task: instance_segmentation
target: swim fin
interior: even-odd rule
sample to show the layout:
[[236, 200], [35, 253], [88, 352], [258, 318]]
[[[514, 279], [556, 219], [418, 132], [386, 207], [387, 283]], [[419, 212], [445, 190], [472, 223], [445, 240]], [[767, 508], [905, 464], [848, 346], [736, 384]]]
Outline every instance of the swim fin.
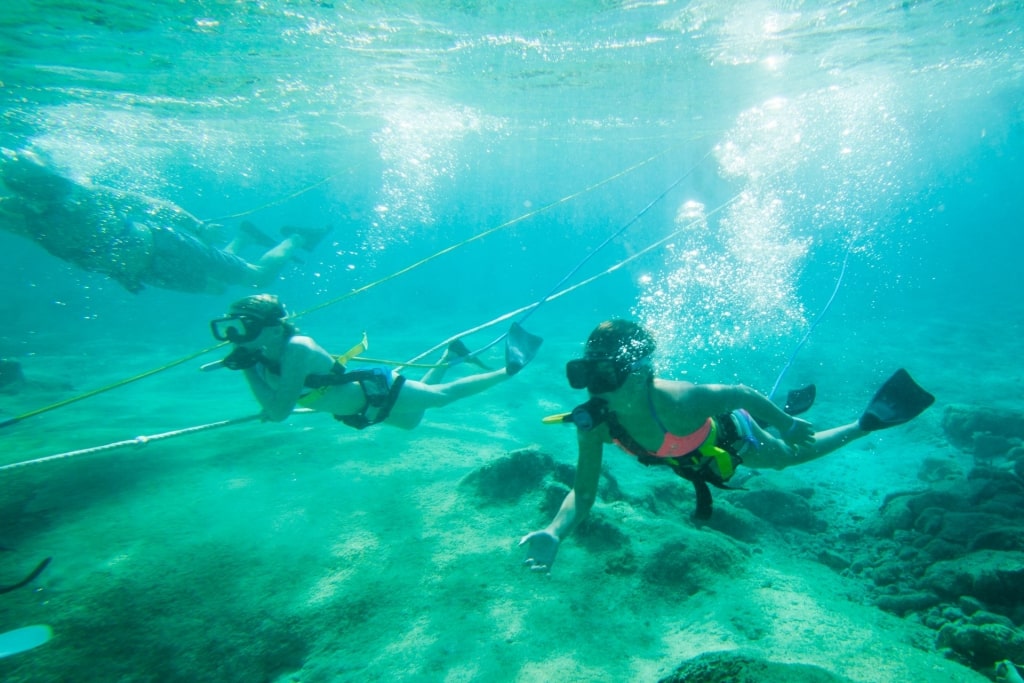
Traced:
[[448, 345], [448, 351], [458, 359], [456, 362], [466, 362], [474, 364], [484, 370], [491, 370], [488, 366], [471, 353], [468, 347], [460, 339], [456, 339]]
[[248, 221], [242, 221], [239, 226], [239, 231], [249, 240], [253, 243], [266, 249], [271, 249], [277, 245], [277, 241], [272, 238], [252, 223]]
[[900, 369], [883, 384], [859, 419], [859, 427], [866, 431], [875, 431], [892, 427], [905, 423], [916, 417], [935, 402], [935, 397], [917, 384], [905, 369]]
[[528, 333], [519, 323], [513, 323], [506, 336], [505, 353], [506, 371], [509, 376], [513, 376], [523, 369], [535, 356], [543, 341], [541, 337]]
[[[254, 244], [267, 250], [273, 249], [277, 246], [278, 242], [249, 221], [242, 221], [239, 227], [239, 230], [245, 240], [244, 244]], [[296, 256], [292, 256], [291, 260], [296, 263], [303, 265], [304, 261]]]
[[41, 624], [21, 628], [5, 632], [0, 634], [0, 659], [35, 648], [49, 641], [53, 635], [51, 626]]
[[[811, 408], [816, 398], [816, 386], [813, 384], [804, 387], [792, 390], [788, 392], [785, 405], [783, 411], [792, 416], [796, 416], [805, 412]], [[758, 425], [762, 428], [768, 428], [768, 423], [763, 420], [756, 420]]]
[[297, 235], [301, 237], [302, 241], [301, 248], [307, 251], [313, 251], [323, 238], [332, 231], [332, 226], [329, 225], [322, 228], [299, 227], [287, 225], [280, 229], [281, 234], [286, 237]]
[[811, 408], [816, 397], [816, 387], [813, 383], [807, 386], [799, 389], [795, 389], [788, 392], [784, 410], [788, 415], [795, 416], [803, 413]]

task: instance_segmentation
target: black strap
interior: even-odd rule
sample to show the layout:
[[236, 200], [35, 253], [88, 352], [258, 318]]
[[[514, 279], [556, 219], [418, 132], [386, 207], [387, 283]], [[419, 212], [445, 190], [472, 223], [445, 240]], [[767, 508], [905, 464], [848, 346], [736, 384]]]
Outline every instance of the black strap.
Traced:
[[[640, 463], [649, 466], [657, 465], [668, 466], [679, 476], [691, 482], [694, 488], [696, 500], [695, 516], [699, 519], [709, 519], [712, 513], [713, 500], [709, 484], [721, 489], [732, 489], [717, 474], [710, 470], [711, 459], [694, 462], [693, 456], [703, 457], [698, 450], [682, 456], [675, 456], [668, 458], [656, 456], [635, 440], [621, 424], [613, 411], [609, 410], [606, 400], [595, 397], [575, 408], [571, 414], [572, 421], [576, 423], [579, 429], [592, 429], [603, 422], [608, 425], [609, 435], [637, 458]], [[719, 434], [718, 443], [724, 443], [736, 440], [735, 427], [728, 415], [715, 420], [725, 431]], [[587, 422], [587, 427], [582, 426], [581, 422]], [[586, 420], [581, 419], [585, 414]]]
[[[672, 466], [673, 472], [678, 476], [689, 481], [693, 485], [696, 501], [695, 517], [699, 519], [710, 519], [713, 509], [713, 498], [708, 484], [709, 482], [719, 488], [730, 488], [716, 482], [713, 478], [709, 477], [707, 472], [702, 469]], [[660, 462], [650, 462], [647, 457], [640, 461], [646, 465], [656, 464], [671, 465], [671, 463], [664, 462], [665, 458], [652, 458]]]
[[713, 500], [711, 492], [705, 480], [703, 479], [694, 478], [690, 480], [694, 487], [696, 498], [695, 518], [706, 520], [711, 517], [713, 510]]
[[401, 388], [407, 379], [402, 375], [397, 375], [393, 381], [385, 402], [380, 407], [376, 415], [371, 424], [382, 422], [386, 420], [397, 400]]
[[[390, 413], [406, 380], [403, 375], [396, 375], [386, 393], [378, 391], [368, 391], [368, 387], [375, 383], [378, 387], [384, 379], [381, 374], [372, 370], [362, 370], [348, 373], [346, 382], [359, 381], [366, 397], [363, 409], [358, 413], [350, 415], [334, 415], [335, 419], [351, 427], [361, 430], [386, 420]], [[372, 417], [367, 416], [371, 408], [377, 409]]]
[[308, 375], [304, 381], [304, 386], [311, 389], [318, 389], [327, 386], [333, 386], [352, 382], [360, 380], [359, 373], [364, 371], [346, 373], [345, 366], [338, 362], [335, 362], [328, 373], [320, 375]]
[[613, 412], [607, 410], [603, 416], [609, 427], [609, 434], [629, 451], [635, 455], [640, 463], [646, 466], [659, 465], [669, 465], [678, 476], [691, 482], [694, 488], [696, 503], [695, 517], [699, 519], [710, 519], [713, 509], [713, 499], [708, 483], [720, 488], [730, 488], [708, 470], [710, 461], [706, 462], [700, 467], [689, 467], [679, 461], [688, 460], [692, 454], [667, 458], [656, 456], [636, 441], [622, 426]]
[[27, 577], [14, 584], [5, 586], [0, 586], [0, 594], [10, 592], [26, 585], [38, 577], [50, 562], [52, 558], [47, 557], [37, 565], [33, 571], [29, 573]]

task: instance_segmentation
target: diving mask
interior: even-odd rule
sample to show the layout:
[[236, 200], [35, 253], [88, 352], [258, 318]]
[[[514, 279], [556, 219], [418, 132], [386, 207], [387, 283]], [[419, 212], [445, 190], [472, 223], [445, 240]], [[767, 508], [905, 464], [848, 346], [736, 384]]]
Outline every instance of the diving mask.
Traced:
[[609, 359], [578, 359], [569, 361], [566, 365], [566, 375], [571, 387], [575, 389], [587, 389], [592, 393], [604, 393], [616, 390], [623, 384], [628, 373], [620, 372], [621, 368], [613, 361]]
[[223, 318], [212, 320], [210, 324], [211, 331], [215, 339], [219, 341], [225, 341], [237, 344], [247, 343], [256, 339], [265, 327], [280, 324], [280, 321], [269, 321], [245, 315], [232, 314]]
[[640, 368], [652, 366], [650, 356], [639, 359], [633, 362], [625, 362], [608, 358], [587, 358], [572, 360], [566, 364], [566, 376], [571, 387], [575, 389], [586, 389], [593, 394], [607, 393], [619, 389], [625, 382], [631, 373]]

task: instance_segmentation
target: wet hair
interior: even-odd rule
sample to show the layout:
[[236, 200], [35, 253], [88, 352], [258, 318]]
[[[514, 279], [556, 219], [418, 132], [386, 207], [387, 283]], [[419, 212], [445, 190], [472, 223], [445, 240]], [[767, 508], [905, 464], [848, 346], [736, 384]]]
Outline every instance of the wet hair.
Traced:
[[601, 322], [592, 332], [586, 342], [584, 355], [585, 359], [610, 359], [623, 366], [629, 366], [653, 354], [656, 347], [653, 337], [643, 328], [635, 322], [618, 319]]
[[279, 300], [276, 295], [262, 293], [245, 297], [231, 304], [229, 311], [233, 314], [241, 315], [252, 318], [258, 321], [264, 326], [270, 326], [283, 325], [286, 336], [293, 336], [297, 331], [294, 326], [286, 322], [288, 315], [286, 308]]

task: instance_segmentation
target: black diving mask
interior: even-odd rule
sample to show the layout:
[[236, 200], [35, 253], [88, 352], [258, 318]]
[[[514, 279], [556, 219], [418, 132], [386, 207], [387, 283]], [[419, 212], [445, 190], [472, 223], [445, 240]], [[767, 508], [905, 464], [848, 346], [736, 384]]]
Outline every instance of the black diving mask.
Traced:
[[608, 358], [588, 358], [572, 360], [566, 364], [566, 376], [571, 387], [575, 389], [586, 389], [595, 394], [607, 393], [618, 389], [623, 385], [630, 374], [638, 368], [649, 365], [650, 361], [649, 356], [630, 363]]
[[225, 341], [237, 344], [245, 343], [255, 340], [268, 324], [267, 322], [250, 316], [232, 314], [223, 318], [212, 320], [210, 324], [211, 331], [215, 339], [219, 341]]
[[611, 392], [621, 387], [629, 373], [629, 368], [611, 359], [584, 359], [570, 360], [566, 365], [566, 376], [571, 387], [575, 389], [586, 389], [595, 394]]

